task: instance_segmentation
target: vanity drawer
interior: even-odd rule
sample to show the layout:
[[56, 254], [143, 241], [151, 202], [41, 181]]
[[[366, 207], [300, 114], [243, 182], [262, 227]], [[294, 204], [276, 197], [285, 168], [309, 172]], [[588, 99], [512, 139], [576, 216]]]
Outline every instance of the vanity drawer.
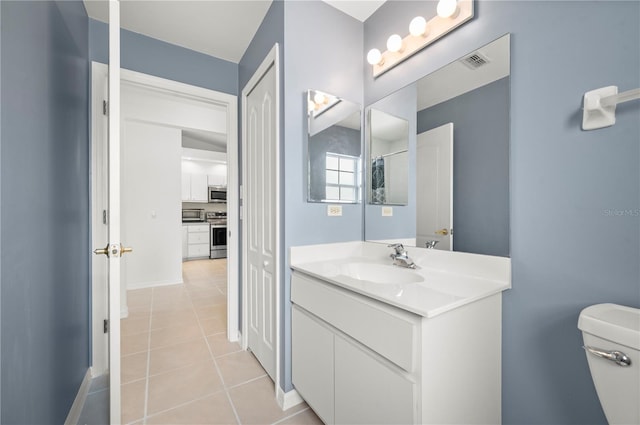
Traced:
[[406, 371], [412, 372], [416, 369], [419, 340], [419, 317], [413, 314], [393, 307], [387, 306], [375, 300], [365, 297], [294, 271], [292, 275], [291, 300], [295, 303], [386, 358]]

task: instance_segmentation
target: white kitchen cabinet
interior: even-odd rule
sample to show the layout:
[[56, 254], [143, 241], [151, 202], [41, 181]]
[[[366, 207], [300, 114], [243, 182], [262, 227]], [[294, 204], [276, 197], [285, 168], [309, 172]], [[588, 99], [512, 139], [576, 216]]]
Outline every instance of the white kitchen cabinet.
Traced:
[[501, 329], [501, 293], [492, 295], [434, 317], [422, 316], [294, 270], [291, 283], [292, 317], [292, 382], [302, 397], [327, 424], [348, 424], [501, 423], [500, 397]]
[[211, 174], [207, 175], [207, 181], [209, 186], [226, 186], [227, 184], [227, 178], [226, 174], [224, 175], [214, 174]]
[[208, 202], [208, 188], [207, 175], [205, 174], [189, 173], [182, 173], [182, 202]]
[[183, 259], [209, 258], [210, 254], [210, 224], [187, 224], [183, 226]]

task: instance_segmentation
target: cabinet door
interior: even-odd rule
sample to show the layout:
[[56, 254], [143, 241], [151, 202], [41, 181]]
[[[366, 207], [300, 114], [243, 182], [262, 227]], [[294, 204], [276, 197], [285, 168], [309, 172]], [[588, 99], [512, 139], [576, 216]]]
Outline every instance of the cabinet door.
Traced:
[[208, 193], [207, 174], [191, 174], [191, 200], [198, 202], [208, 202]]
[[191, 199], [191, 178], [190, 174], [186, 173], [182, 173], [181, 190], [182, 196], [181, 194], [182, 200], [183, 201], [190, 201]]
[[334, 393], [333, 334], [327, 327], [322, 325], [294, 304], [292, 311], [292, 381], [295, 388], [325, 424], [334, 424]]
[[334, 343], [335, 347], [335, 424], [411, 424], [417, 422], [417, 403], [416, 384], [398, 368], [356, 343], [336, 335]]
[[208, 244], [209, 240], [209, 233], [197, 232], [199, 233], [188, 233], [188, 244]]
[[210, 253], [210, 246], [207, 244], [189, 244], [188, 247], [188, 258], [200, 258], [209, 257]]

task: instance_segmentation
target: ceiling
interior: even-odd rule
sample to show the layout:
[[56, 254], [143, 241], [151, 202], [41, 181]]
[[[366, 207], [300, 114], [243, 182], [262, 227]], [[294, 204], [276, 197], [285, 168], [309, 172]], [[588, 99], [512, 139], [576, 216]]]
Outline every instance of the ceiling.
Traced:
[[[131, 31], [232, 62], [238, 63], [259, 27], [271, 4], [271, 0], [120, 0], [121, 27]], [[328, 4], [361, 21], [366, 19], [383, 4], [385, 0], [323, 0]], [[104, 22], [108, 22], [108, 3], [103, 0], [83, 0], [89, 17]]]

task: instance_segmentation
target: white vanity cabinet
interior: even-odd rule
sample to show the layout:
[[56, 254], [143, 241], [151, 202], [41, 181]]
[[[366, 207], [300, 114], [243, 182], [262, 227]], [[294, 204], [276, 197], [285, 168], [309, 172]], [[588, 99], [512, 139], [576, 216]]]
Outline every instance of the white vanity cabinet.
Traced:
[[293, 304], [292, 317], [292, 382], [298, 392], [325, 423], [336, 424], [501, 423], [501, 293], [495, 294], [432, 317], [426, 317], [366, 296], [294, 269], [292, 276], [291, 299]]

